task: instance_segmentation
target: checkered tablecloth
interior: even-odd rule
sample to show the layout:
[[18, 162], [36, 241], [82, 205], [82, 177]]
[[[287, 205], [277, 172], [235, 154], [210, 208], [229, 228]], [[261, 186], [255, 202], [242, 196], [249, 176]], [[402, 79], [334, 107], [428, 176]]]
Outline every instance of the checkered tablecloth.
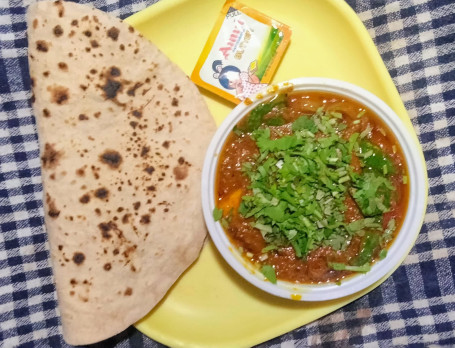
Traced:
[[[315, 322], [260, 345], [259, 347], [340, 347], [360, 346], [370, 347], [411, 346], [419, 347], [455, 345], [455, 53], [455, 3], [451, 0], [409, 0], [395, 1], [366, 0], [347, 0], [366, 26], [376, 44], [405, 104], [423, 148], [428, 169], [430, 191], [426, 218], [416, 244], [402, 266], [381, 286], [355, 302]], [[42, 190], [37, 135], [30, 102], [30, 81], [28, 73], [25, 14], [26, 6], [34, 0], [0, 0], [0, 346], [10, 347], [21, 346], [53, 347], [66, 346], [61, 335], [61, 327], [50, 263], [48, 243], [43, 224]], [[98, 8], [124, 18], [152, 4], [155, 0], [97, 0], [92, 2]], [[135, 347], [156, 347], [161, 346], [132, 328], [105, 342], [102, 346]]]

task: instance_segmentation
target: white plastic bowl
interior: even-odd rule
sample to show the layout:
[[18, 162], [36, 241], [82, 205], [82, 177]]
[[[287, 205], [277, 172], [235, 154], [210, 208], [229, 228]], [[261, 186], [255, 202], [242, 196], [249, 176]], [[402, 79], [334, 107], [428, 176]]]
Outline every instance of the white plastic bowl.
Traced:
[[221, 125], [214, 136], [207, 151], [202, 174], [202, 202], [204, 217], [211, 237], [217, 248], [228, 264], [247, 281], [259, 288], [271, 294], [285, 298], [306, 301], [321, 301], [344, 297], [363, 290], [394, 270], [404, 259], [411, 248], [420, 230], [426, 206], [426, 168], [419, 150], [401, 119], [381, 100], [371, 93], [360, 87], [341, 81], [323, 78], [297, 78], [277, 85], [281, 91], [293, 84], [293, 91], [322, 91], [331, 92], [346, 96], [359, 102], [378, 115], [394, 133], [401, 146], [407, 162], [409, 175], [410, 195], [408, 207], [404, 222], [385, 259], [376, 262], [368, 273], [356, 275], [342, 281], [341, 285], [331, 284], [312, 285], [298, 284], [282, 281], [273, 284], [265, 280], [264, 276], [251, 264], [241, 256], [240, 252], [233, 246], [219, 222], [215, 222], [212, 214], [215, 207], [215, 180], [218, 161], [218, 156], [222, 149], [228, 135], [240, 120], [260, 103], [270, 99], [269, 94], [263, 92], [264, 98], [255, 100], [252, 104], [248, 105], [241, 103], [231, 112]]

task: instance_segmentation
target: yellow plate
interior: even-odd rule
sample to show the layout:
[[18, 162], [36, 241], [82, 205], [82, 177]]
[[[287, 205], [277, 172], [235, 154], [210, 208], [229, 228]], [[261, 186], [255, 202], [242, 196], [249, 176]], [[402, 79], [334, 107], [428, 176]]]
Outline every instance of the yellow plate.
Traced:
[[[173, 347], [219, 347], [250, 346], [267, 340], [315, 320], [349, 303], [370, 291], [384, 281], [386, 277], [364, 291], [346, 298], [318, 303], [305, 303], [278, 298], [256, 289], [235, 273], [219, 255], [212, 243], [208, 240], [198, 260], [176, 283], [161, 303], [136, 325], [138, 329], [151, 338]], [[290, 26], [293, 32], [290, 45], [273, 80], [281, 81], [297, 77], [317, 76], [335, 78], [356, 84], [374, 93], [388, 104], [408, 126], [410, 134], [420, 146], [404, 106], [383, 62], [364, 26], [353, 11], [343, 0], [244, 0], [242, 2]], [[225, 0], [164, 0], [130, 17], [126, 20], [154, 43], [189, 75], [193, 69], [221, 8]], [[209, 92], [201, 91], [205, 97], [209, 107], [219, 125], [234, 106]]]

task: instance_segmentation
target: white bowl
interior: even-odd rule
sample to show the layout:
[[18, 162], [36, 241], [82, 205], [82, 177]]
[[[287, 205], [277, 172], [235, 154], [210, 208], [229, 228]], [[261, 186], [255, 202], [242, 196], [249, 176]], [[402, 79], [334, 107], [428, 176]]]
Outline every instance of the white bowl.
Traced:
[[237, 123], [247, 114], [259, 104], [268, 99], [270, 94], [263, 92], [264, 98], [254, 100], [252, 104], [241, 103], [228, 115], [214, 135], [206, 154], [202, 175], [202, 203], [205, 221], [212, 239], [220, 253], [232, 268], [246, 280], [257, 287], [271, 294], [285, 298], [306, 301], [321, 301], [344, 297], [363, 290], [394, 270], [405, 258], [419, 233], [426, 207], [426, 168], [419, 149], [401, 119], [381, 100], [371, 93], [360, 87], [341, 81], [323, 78], [299, 78], [277, 84], [280, 90], [286, 89], [293, 84], [293, 91], [322, 91], [331, 92], [346, 96], [359, 102], [378, 115], [394, 133], [402, 148], [408, 166], [409, 202], [405, 219], [399, 233], [390, 247], [386, 258], [380, 261], [376, 261], [368, 273], [356, 275], [343, 280], [340, 286], [332, 283], [319, 285], [297, 284], [279, 280], [276, 285], [266, 281], [262, 273], [246, 260], [242, 256], [238, 250], [233, 246], [219, 222], [215, 222], [212, 214], [215, 207], [215, 179], [218, 162], [218, 158], [227, 137]]

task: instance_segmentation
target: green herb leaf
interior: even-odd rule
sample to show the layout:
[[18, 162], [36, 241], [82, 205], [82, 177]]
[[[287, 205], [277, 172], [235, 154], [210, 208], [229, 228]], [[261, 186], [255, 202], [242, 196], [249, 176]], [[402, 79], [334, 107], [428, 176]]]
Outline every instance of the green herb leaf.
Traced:
[[221, 219], [223, 214], [223, 210], [221, 209], [219, 209], [215, 207], [213, 211], [213, 217], [215, 221], [217, 221]]
[[352, 196], [365, 216], [371, 216], [380, 215], [388, 211], [390, 207], [390, 202], [392, 191], [395, 188], [387, 178], [374, 172], [365, 172], [356, 178], [353, 186], [355, 188], [350, 191]]
[[311, 133], [315, 133], [319, 130], [316, 124], [312, 119], [307, 116], [301, 116], [296, 120], [294, 121], [292, 125], [292, 129], [294, 132], [299, 131], [305, 129], [311, 132]]
[[261, 151], [282, 151], [287, 150], [299, 144], [299, 140], [295, 135], [291, 136], [284, 136], [280, 138], [274, 140], [270, 139], [270, 131], [268, 128], [265, 130], [259, 130], [254, 133], [257, 137], [256, 142]]
[[380, 245], [380, 237], [378, 233], [372, 232], [366, 232], [361, 248], [360, 252], [354, 261], [354, 265], [358, 266], [368, 264], [372, 261], [374, 253]]
[[268, 126], [280, 126], [286, 123], [283, 117], [279, 116], [276, 117], [272, 117], [265, 120], [264, 123]]
[[283, 222], [286, 218], [286, 214], [285, 212], [288, 206], [287, 202], [282, 201], [276, 206], [271, 206], [264, 208], [263, 213], [265, 215], [272, 219], [274, 221], [279, 222]]
[[364, 264], [360, 266], [354, 266], [348, 265], [341, 263], [329, 263], [329, 267], [330, 267], [335, 270], [340, 271], [344, 270], [349, 271], [364, 273], [366, 273], [370, 271], [371, 267], [369, 263]]
[[365, 168], [369, 168], [385, 175], [390, 175], [395, 173], [395, 169], [393, 164], [389, 157], [378, 147], [374, 145], [367, 141], [362, 141], [360, 144], [360, 148], [361, 154], [365, 154], [369, 153], [369, 156], [360, 156], [361, 160], [364, 164]]
[[259, 128], [263, 122], [265, 116], [270, 112], [276, 107], [281, 107], [285, 106], [285, 95], [279, 95], [267, 103], [263, 103], [259, 105], [254, 109], [250, 113], [249, 117], [247, 121], [246, 131], [251, 132]]
[[268, 265], [264, 265], [260, 270], [261, 272], [271, 283], [276, 284], [277, 282], [277, 280], [275, 270], [272, 266]]

